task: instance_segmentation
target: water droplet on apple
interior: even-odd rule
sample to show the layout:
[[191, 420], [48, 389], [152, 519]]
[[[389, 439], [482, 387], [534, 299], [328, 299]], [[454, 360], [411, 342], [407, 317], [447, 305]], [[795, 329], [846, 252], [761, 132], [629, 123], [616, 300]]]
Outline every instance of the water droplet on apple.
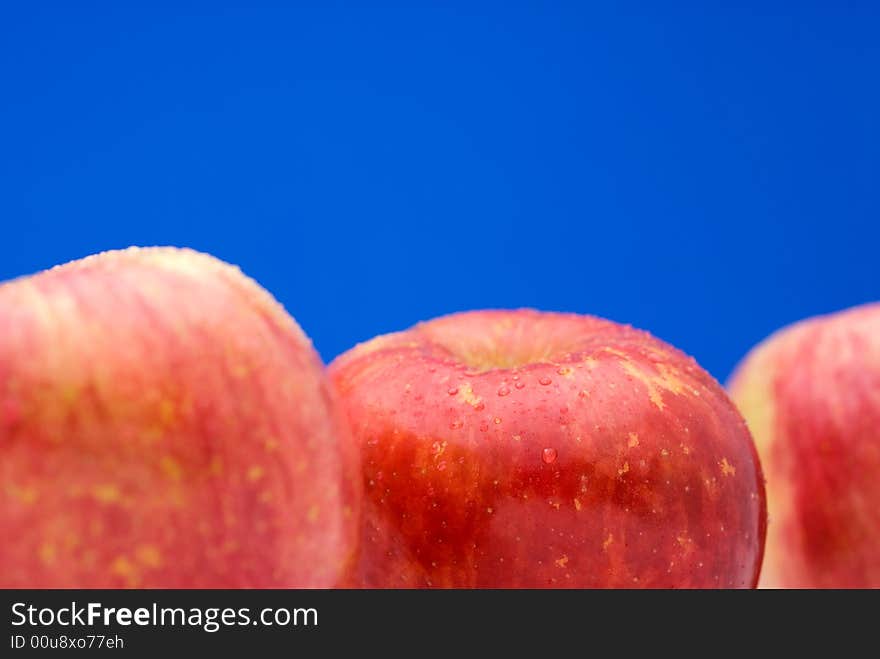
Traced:
[[484, 409], [485, 408], [485, 404], [482, 402], [478, 402], [474, 407], [474, 408], [476, 411], [480, 411]]
[[557, 455], [557, 450], [553, 448], [543, 448], [542, 455], [542, 459], [545, 464], [551, 464], [556, 461]]
[[457, 394], [459, 390], [457, 387], [450, 387], [447, 391], [448, 395], [453, 396]]
[[551, 384], [552, 381], [551, 378], [545, 376], [543, 377], [542, 377], [538, 380], [539, 384], [543, 385], [544, 386]]
[[495, 417], [494, 419], [494, 423], [497, 425], [502, 423], [502, 419], [499, 417]]
[[436, 468], [439, 471], [443, 471], [447, 468], [447, 464], [446, 461], [441, 461], [437, 463]]
[[502, 397], [506, 396], [510, 393], [510, 389], [506, 386], [501, 386], [498, 390], [497, 392], [498, 396]]
[[518, 389], [521, 389], [525, 387], [525, 383], [521, 381], [517, 381], [514, 386]]

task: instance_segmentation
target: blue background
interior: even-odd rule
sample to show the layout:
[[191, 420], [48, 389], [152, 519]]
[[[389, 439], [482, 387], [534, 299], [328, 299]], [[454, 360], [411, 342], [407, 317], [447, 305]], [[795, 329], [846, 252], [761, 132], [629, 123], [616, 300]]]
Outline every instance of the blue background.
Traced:
[[241, 8], [221, 3], [114, 6], [82, 3], [4, 3], [0, 13], [0, 280], [110, 248], [154, 244], [189, 245], [235, 263], [273, 292], [298, 319], [327, 360], [361, 340], [457, 309], [524, 306], [593, 313], [645, 328], [686, 350], [722, 380], [748, 347], [776, 328], [798, 318], [880, 298], [880, 130], [880, 3], [738, 3], [736, 8], [708, 10], [705, 3], [550, 3], [422, 3], [417, 6], [322, 2]]

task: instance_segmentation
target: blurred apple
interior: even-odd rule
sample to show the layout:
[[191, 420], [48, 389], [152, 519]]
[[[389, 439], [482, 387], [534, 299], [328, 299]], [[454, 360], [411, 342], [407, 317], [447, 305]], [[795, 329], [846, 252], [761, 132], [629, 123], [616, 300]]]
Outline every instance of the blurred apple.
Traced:
[[730, 385], [731, 394], [745, 416], [754, 435], [767, 478], [770, 523], [762, 587], [818, 587], [831, 588], [880, 587], [880, 304], [873, 304], [797, 323], [774, 334], [751, 352], [735, 372]]
[[268, 293], [233, 267], [188, 249], [134, 249], [97, 255], [0, 286], [0, 530], [0, 587], [110, 587], [315, 587], [335, 585], [354, 554], [360, 492], [350, 487], [356, 460], [317, 355], [296, 323]]

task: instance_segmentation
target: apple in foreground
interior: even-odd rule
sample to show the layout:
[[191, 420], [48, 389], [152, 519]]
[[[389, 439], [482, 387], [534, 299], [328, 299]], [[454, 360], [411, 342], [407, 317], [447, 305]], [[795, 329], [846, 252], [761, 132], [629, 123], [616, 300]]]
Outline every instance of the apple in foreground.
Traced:
[[766, 518], [763, 478], [749, 431], [723, 390], [693, 359], [642, 331], [594, 317], [522, 310], [469, 312], [440, 318], [363, 343], [336, 359], [329, 369], [361, 452], [366, 499], [361, 553], [350, 584], [361, 587], [484, 587], [515, 588], [582, 587], [755, 587], [761, 565]]
[[777, 587], [880, 588], [880, 304], [871, 304], [830, 315], [809, 319], [783, 329], [752, 350], [733, 375], [729, 388], [752, 430], [766, 474], [769, 503], [767, 552], [761, 586]]
[[169, 248], [132, 249], [102, 254], [0, 285], [0, 530], [0, 587], [134, 587], [321, 587], [335, 585], [355, 554], [360, 492], [349, 486], [357, 461], [317, 354], [296, 323], [269, 294], [235, 268], [201, 253]]

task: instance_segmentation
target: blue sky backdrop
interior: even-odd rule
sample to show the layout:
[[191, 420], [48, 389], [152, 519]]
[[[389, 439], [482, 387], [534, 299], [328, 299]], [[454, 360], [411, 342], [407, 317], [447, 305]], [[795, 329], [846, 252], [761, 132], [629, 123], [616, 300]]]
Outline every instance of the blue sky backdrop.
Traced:
[[520, 2], [352, 3], [5, 3], [0, 10], [0, 280], [107, 249], [156, 243], [192, 246], [236, 263], [274, 293], [297, 318], [327, 360], [361, 340], [448, 312], [473, 308], [523, 306], [597, 314], [650, 330], [693, 355], [722, 380], [742, 354], [771, 330], [803, 317], [880, 298], [880, 4], [873, 2], [723, 3], [605, 3]]

